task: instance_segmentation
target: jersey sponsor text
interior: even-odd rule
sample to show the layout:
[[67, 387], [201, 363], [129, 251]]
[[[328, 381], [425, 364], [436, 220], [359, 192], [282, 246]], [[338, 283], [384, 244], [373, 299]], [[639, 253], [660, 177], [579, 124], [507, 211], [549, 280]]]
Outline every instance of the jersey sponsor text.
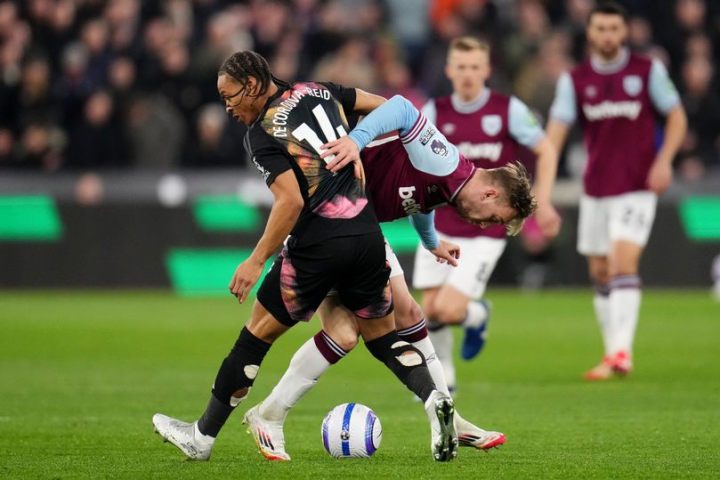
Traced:
[[412, 215], [417, 214], [421, 212], [421, 208], [420, 206], [413, 197], [413, 195], [416, 190], [416, 186], [412, 186], [408, 187], [400, 187], [398, 191], [399, 195], [402, 199], [402, 205], [406, 215]]
[[503, 142], [483, 143], [478, 143], [462, 142], [456, 146], [461, 154], [470, 159], [478, 159], [483, 158], [494, 162], [498, 161], [502, 153], [503, 147]]
[[604, 101], [596, 105], [583, 104], [582, 108], [586, 118], [590, 121], [595, 121], [607, 119], [625, 117], [633, 121], [638, 118], [642, 105], [641, 101], [620, 101], [616, 102], [610, 101]]

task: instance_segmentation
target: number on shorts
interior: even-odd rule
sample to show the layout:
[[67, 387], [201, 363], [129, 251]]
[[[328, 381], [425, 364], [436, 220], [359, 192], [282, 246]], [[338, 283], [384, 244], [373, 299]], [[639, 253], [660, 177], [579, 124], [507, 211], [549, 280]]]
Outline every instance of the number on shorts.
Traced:
[[478, 271], [476, 275], [476, 279], [480, 282], [484, 283], [488, 283], [487, 282], [490, 272], [490, 264], [487, 262], [482, 262]]
[[622, 222], [626, 225], [634, 227], [640, 229], [645, 225], [646, 221], [644, 213], [635, 209], [631, 206], [626, 206], [623, 212], [622, 218]]

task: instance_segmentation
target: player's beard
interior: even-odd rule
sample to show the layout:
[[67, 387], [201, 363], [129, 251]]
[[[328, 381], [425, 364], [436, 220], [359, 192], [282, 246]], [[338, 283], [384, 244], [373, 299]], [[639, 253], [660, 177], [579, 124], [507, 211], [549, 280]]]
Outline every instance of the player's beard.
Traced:
[[605, 62], [609, 62], [618, 58], [619, 55], [622, 48], [622, 44], [614, 45], [609, 47], [605, 47], [601, 45], [594, 49], [596, 54]]

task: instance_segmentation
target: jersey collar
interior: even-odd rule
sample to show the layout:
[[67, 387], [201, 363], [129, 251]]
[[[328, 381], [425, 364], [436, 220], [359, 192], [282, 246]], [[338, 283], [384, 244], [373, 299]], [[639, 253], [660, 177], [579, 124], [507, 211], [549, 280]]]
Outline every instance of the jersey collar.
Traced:
[[604, 61], [597, 55], [591, 55], [590, 62], [592, 69], [597, 73], [606, 75], [615, 73], [623, 69], [628, 64], [630, 53], [626, 47], [623, 47], [620, 52], [617, 59], [608, 62]]
[[475, 113], [487, 104], [490, 96], [490, 90], [486, 86], [481, 93], [475, 98], [467, 102], [464, 102], [460, 100], [457, 94], [453, 93], [451, 96], [451, 102], [454, 109], [458, 112], [464, 114], [468, 114]]
[[255, 120], [250, 127], [253, 126], [264, 118], [269, 108], [273, 103], [276, 100], [282, 96], [288, 89], [282, 86], [278, 85], [278, 89], [276, 93], [269, 97], [264, 106]]

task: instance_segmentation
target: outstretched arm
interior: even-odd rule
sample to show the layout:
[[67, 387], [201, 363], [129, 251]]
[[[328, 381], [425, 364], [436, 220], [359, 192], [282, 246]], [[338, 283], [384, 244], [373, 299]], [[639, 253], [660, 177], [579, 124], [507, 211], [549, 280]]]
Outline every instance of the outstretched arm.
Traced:
[[[368, 115], [350, 132], [348, 136], [321, 146], [327, 151], [322, 154], [323, 159], [331, 154], [335, 156], [333, 160], [327, 164], [327, 168], [334, 172], [338, 171], [351, 162], [360, 161], [359, 152], [377, 136], [397, 130], [401, 135], [410, 131], [420, 116], [420, 112], [406, 99], [399, 94], [388, 101], [383, 103]], [[372, 104], [372, 99], [368, 99], [368, 104]]]
[[421, 243], [426, 250], [431, 250], [435, 248], [439, 245], [438, 237], [434, 225], [434, 211], [426, 214], [421, 213], [409, 216], [408, 219], [420, 237]]
[[356, 143], [361, 150], [376, 137], [383, 134], [398, 130], [401, 136], [407, 133], [414, 125], [421, 113], [405, 98], [399, 95], [396, 95], [368, 115], [349, 133], [349, 137]]
[[455, 171], [460, 160], [460, 154], [456, 147], [404, 97], [397, 95], [364, 118], [348, 136], [322, 146], [329, 150], [321, 156], [335, 155], [334, 159], [328, 163], [328, 168], [333, 171], [337, 171], [349, 163], [360, 161], [359, 151], [379, 135], [397, 130], [407, 153], [409, 160], [417, 170], [437, 176], [446, 176]]
[[408, 217], [411, 224], [419, 235], [424, 248], [431, 252], [435, 256], [437, 261], [441, 263], [448, 263], [453, 266], [457, 266], [457, 260], [460, 255], [460, 247], [453, 243], [438, 239], [434, 224], [434, 210], [426, 214], [416, 214]]

